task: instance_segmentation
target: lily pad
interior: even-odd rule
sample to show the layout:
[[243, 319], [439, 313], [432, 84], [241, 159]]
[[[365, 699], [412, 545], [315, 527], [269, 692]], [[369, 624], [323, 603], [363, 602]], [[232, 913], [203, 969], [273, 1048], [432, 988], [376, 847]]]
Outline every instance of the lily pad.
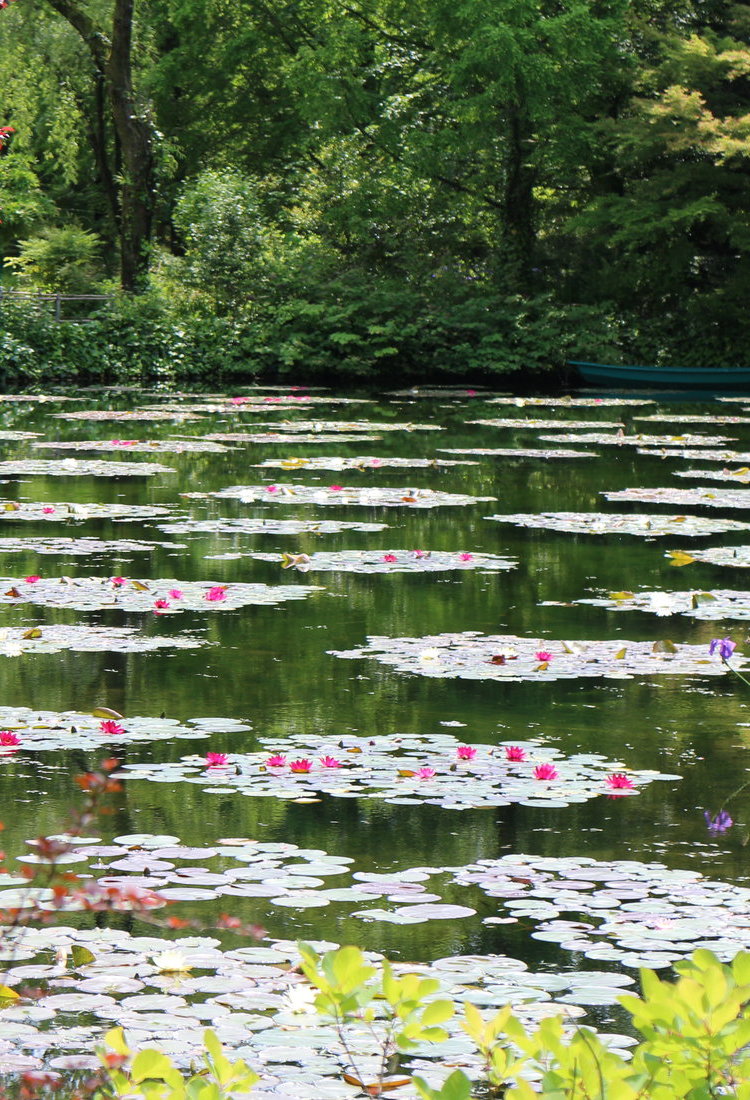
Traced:
[[688, 553], [684, 551], [668, 551], [667, 556], [673, 559], [673, 564], [683, 565], [692, 563], [696, 561], [709, 563], [714, 565], [727, 566], [739, 568], [750, 568], [750, 546], [745, 545], [741, 546], [728, 546], [716, 547], [700, 550], [692, 550]]
[[56, 418], [76, 421], [80, 420], [105, 422], [109, 421], [128, 422], [159, 422], [170, 421], [175, 422], [194, 421], [204, 419], [200, 416], [186, 411], [154, 410], [133, 410], [125, 411], [121, 410], [92, 409], [84, 411], [68, 412], [51, 414]]
[[49, 441], [40, 442], [33, 445], [37, 449], [84, 451], [101, 451], [119, 453], [140, 453], [149, 454], [161, 452], [166, 453], [227, 453], [230, 449], [217, 442], [208, 440], [171, 438], [159, 440], [99, 440]]
[[750, 525], [739, 521], [714, 519], [688, 515], [631, 514], [559, 512], [499, 514], [485, 517], [486, 519], [518, 526], [578, 534], [610, 535], [629, 534], [651, 539], [664, 536], [678, 534], [684, 537], [701, 537], [718, 532], [748, 530]]
[[144, 634], [134, 628], [124, 627], [117, 628], [76, 625], [44, 625], [39, 627], [6, 629], [0, 632], [0, 657], [12, 657], [24, 654], [59, 652], [65, 650], [84, 652], [147, 652], [162, 648], [196, 648], [206, 644], [206, 640], [185, 634], [175, 637]]
[[283, 520], [261, 517], [250, 517], [246, 518], [229, 518], [206, 520], [183, 520], [165, 524], [157, 524], [157, 529], [166, 533], [187, 534], [247, 534], [292, 535], [308, 534], [319, 535], [337, 533], [344, 531], [377, 532], [388, 529], [388, 524], [372, 522], [325, 520]]
[[[167, 778], [171, 785], [180, 780], [201, 784], [206, 791], [225, 794], [228, 789], [250, 797], [272, 797], [286, 801], [321, 796], [375, 800], [393, 804], [429, 804], [456, 811], [518, 804], [566, 806], [609, 794], [632, 796], [654, 780], [679, 778], [650, 770], [635, 770], [597, 754], [573, 754], [567, 757], [537, 740], [490, 746], [464, 746], [474, 754], [469, 758], [461, 757], [459, 743], [448, 734], [321, 738], [301, 735], [285, 738], [260, 738], [266, 747], [262, 752], [228, 752], [226, 766], [207, 768], [205, 758], [191, 755], [169, 766], [148, 763], [124, 764], [118, 774], [123, 780]], [[356, 874], [353, 878], [365, 881], [368, 895], [390, 896], [404, 892], [398, 875]], [[256, 866], [237, 878], [245, 882], [258, 877]], [[314, 876], [322, 873], [314, 857], [309, 869]], [[416, 890], [412, 874], [406, 874], [410, 894]]]
[[[402, 431], [410, 432], [419, 431], [440, 431], [445, 430], [440, 425], [429, 423], [398, 422], [394, 421], [378, 422], [366, 420], [355, 421], [323, 420], [303, 420], [284, 420], [265, 422], [254, 422], [253, 429], [264, 428], [280, 433], [296, 434], [342, 433], [362, 435], [362, 433], [376, 433]], [[219, 438], [218, 434], [212, 434], [206, 438]]]
[[432, 458], [411, 458], [360, 456], [348, 458], [336, 456], [269, 459], [251, 465], [263, 468], [275, 468], [287, 470], [328, 470], [338, 472], [352, 470], [366, 471], [381, 468], [437, 468], [477, 464], [466, 461], [455, 461]]
[[597, 457], [597, 452], [570, 449], [536, 448], [437, 448], [440, 453], [475, 455], [504, 458], [551, 459], [559, 459]]
[[605, 445], [612, 445], [644, 447], [675, 447], [679, 445], [686, 447], [717, 447], [724, 443], [734, 441], [734, 437], [714, 436], [696, 434], [664, 435], [626, 434], [622, 432], [615, 434], [599, 432], [573, 433], [569, 431], [566, 433], [542, 435], [541, 439], [552, 442], [566, 442]]
[[585, 677], [628, 679], [636, 675], [723, 675], [726, 671], [722, 663], [710, 659], [705, 646], [658, 641], [630, 641], [619, 639], [606, 641], [534, 640], [513, 635], [490, 636], [472, 632], [410, 637], [370, 637], [366, 646], [356, 649], [330, 652], [339, 658], [358, 659], [370, 657], [399, 671], [431, 677], [513, 681], [526, 680], [547, 681]]
[[[661, 617], [678, 614], [705, 621], [712, 621], [724, 619], [742, 621], [750, 619], [750, 591], [743, 591], [713, 589], [709, 591], [698, 590], [665, 592], [667, 591], [620, 592], [570, 601], [574, 604], [598, 606], [617, 611], [640, 611], [654, 614]], [[555, 606], [557, 601], [545, 601], [541, 606]]]
[[20, 502], [9, 500], [0, 500], [0, 521], [7, 520], [13, 521], [20, 520], [59, 522], [64, 521], [81, 521], [91, 519], [112, 519], [116, 522], [143, 519], [149, 519], [167, 516], [173, 511], [170, 507], [151, 505], [132, 505], [115, 503], [107, 504], [88, 502], [84, 504], [63, 502]]
[[653, 422], [678, 422], [682, 424], [750, 424], [750, 417], [731, 415], [687, 414], [681, 411], [633, 416], [634, 420]]
[[0, 462], [0, 476], [28, 475], [33, 476], [96, 476], [100, 477], [135, 476], [150, 476], [160, 473], [174, 473], [174, 469], [157, 463], [95, 460], [83, 460], [67, 458], [59, 460], [34, 459]]
[[[633, 968], [649, 965], [664, 966], [687, 956], [698, 947], [707, 947], [724, 960], [730, 960], [740, 950], [750, 949], [750, 889], [704, 878], [698, 871], [672, 870], [659, 863], [643, 863], [633, 860], [598, 861], [587, 857], [559, 858], [512, 854], [497, 860], [481, 860], [457, 873], [454, 880], [461, 885], [476, 885], [491, 897], [498, 897], [507, 912], [523, 911], [524, 920], [537, 924], [533, 936], [576, 951], [607, 945], [612, 951], [607, 957]], [[549, 907], [542, 919], [536, 919], [525, 903], [527, 898], [544, 899]], [[572, 893], [568, 887], [571, 878], [578, 883]]]
[[630, 488], [622, 490], [606, 492], [602, 494], [607, 500], [620, 502], [629, 501], [682, 506], [701, 506], [713, 508], [750, 508], [750, 490], [714, 489], [677, 489], [666, 487], [664, 488]]
[[742, 466], [737, 468], [709, 469], [692, 469], [675, 471], [675, 476], [699, 480], [711, 480], [731, 482], [737, 482], [743, 484], [750, 484], [750, 466]]
[[201, 438], [223, 442], [253, 444], [281, 444], [285, 446], [307, 444], [338, 444], [346, 442], [360, 443], [377, 440], [381, 437], [376, 434], [320, 432], [299, 433], [290, 438], [289, 432], [271, 431], [263, 432], [249, 432], [213, 433]]
[[280, 564], [285, 569], [293, 569], [300, 572], [338, 572], [370, 574], [374, 573], [431, 572], [480, 569], [491, 571], [509, 570], [517, 567], [516, 561], [496, 555], [479, 553], [412, 550], [371, 550], [363, 551], [316, 552], [311, 555], [303, 554], [276, 554], [253, 552], [247, 555], [256, 559]]
[[566, 420], [558, 418], [551, 419], [537, 418], [506, 417], [491, 419], [482, 419], [467, 421], [467, 423], [490, 427], [541, 430], [557, 429], [571, 431], [593, 428], [603, 429], [612, 428], [623, 428], [624, 424], [620, 421], [592, 420]]
[[572, 408], [595, 407], [639, 407], [656, 404], [654, 400], [639, 398], [583, 397], [566, 395], [561, 397], [496, 397], [488, 399], [488, 404], [505, 405], [520, 407], [549, 407]]
[[150, 552], [158, 547], [172, 550], [185, 548], [185, 544], [124, 539], [118, 540], [104, 540], [96, 538], [54, 537], [38, 536], [34, 537], [0, 538], [0, 554], [23, 553], [31, 552], [46, 555], [74, 556], [105, 555], [120, 561], [124, 555], [137, 552]]
[[184, 582], [172, 579], [136, 580], [101, 576], [80, 578], [64, 577], [40, 578], [32, 583], [18, 578], [0, 578], [0, 604], [34, 604], [47, 607], [61, 607], [87, 611], [114, 608], [127, 612], [157, 612], [161, 615], [170, 615], [186, 611], [205, 611], [230, 610], [249, 605], [274, 605], [291, 599], [303, 599], [322, 588], [315, 586], [292, 585], [276, 586], [261, 584], [198, 582]]
[[379, 487], [313, 486], [277, 484], [266, 485], [231, 486], [216, 492], [196, 494], [181, 494], [190, 497], [197, 496], [239, 500], [245, 503], [302, 504], [377, 507], [409, 507], [413, 509], [422, 509], [446, 506], [466, 505], [498, 499], [494, 497], [478, 497], [423, 488], [405, 487]]

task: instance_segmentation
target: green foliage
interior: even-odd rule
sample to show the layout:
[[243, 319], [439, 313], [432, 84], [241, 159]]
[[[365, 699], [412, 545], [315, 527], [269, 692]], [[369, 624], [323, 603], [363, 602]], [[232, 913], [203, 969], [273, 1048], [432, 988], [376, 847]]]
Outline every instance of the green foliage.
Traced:
[[98, 262], [100, 242], [94, 233], [73, 225], [63, 228], [50, 227], [43, 230], [37, 236], [19, 241], [19, 255], [5, 259], [4, 264], [17, 273], [22, 282], [44, 291], [74, 294], [90, 293], [95, 290], [102, 275]]
[[241, 1060], [232, 1063], [225, 1055], [215, 1033], [209, 1030], [204, 1031], [205, 1052], [203, 1068], [188, 1078], [175, 1066], [170, 1058], [155, 1049], [145, 1049], [135, 1054], [127, 1047], [122, 1028], [115, 1028], [105, 1035], [106, 1049], [99, 1050], [99, 1060], [104, 1071], [102, 1084], [93, 1094], [93, 1100], [108, 1100], [115, 1097], [132, 1097], [141, 1100], [222, 1100], [226, 1097], [248, 1094], [260, 1077]]
[[[462, 1026], [475, 1045], [484, 1065], [484, 1081], [477, 1085], [458, 1068], [437, 1089], [417, 1075], [413, 1082], [422, 1100], [468, 1100], [473, 1095], [502, 1095], [505, 1100], [533, 1100], [540, 1095], [548, 1100], [701, 1100], [727, 1095], [750, 1100], [750, 953], [739, 953], [730, 966], [721, 963], [710, 951], [698, 949], [688, 961], [676, 964], [677, 982], [661, 980], [650, 970], [641, 971], [642, 996], [626, 995], [620, 998], [641, 1038], [630, 1061], [610, 1049], [589, 1027], [571, 1028], [559, 1015], [545, 1019], [534, 1031], [526, 1031], [508, 1005], [487, 1020], [473, 1004], [465, 1002]], [[449, 1001], [435, 999], [439, 983], [411, 974], [397, 979], [386, 962], [378, 973], [356, 947], [341, 948], [320, 957], [306, 944], [300, 944], [304, 974], [318, 990], [317, 1009], [334, 1020], [345, 1052], [356, 1072], [347, 1043], [347, 1027], [375, 1020], [374, 1006], [384, 1005], [380, 1017], [386, 1023], [380, 1037], [385, 1061], [391, 1050], [408, 1051], [421, 1041], [440, 1041], [447, 1035], [438, 1025], [451, 1017], [455, 1006]]]

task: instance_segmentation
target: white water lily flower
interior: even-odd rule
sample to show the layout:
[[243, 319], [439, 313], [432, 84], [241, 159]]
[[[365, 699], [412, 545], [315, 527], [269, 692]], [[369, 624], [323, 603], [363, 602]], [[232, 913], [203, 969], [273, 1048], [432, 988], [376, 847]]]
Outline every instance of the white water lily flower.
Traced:
[[296, 1014], [310, 1014], [316, 1011], [315, 1005], [316, 991], [312, 986], [305, 984], [290, 986], [284, 998], [284, 1006], [287, 1011]]
[[181, 952], [177, 950], [168, 950], [159, 954], [151, 956], [152, 961], [159, 971], [166, 974], [187, 972], [192, 969], [192, 965], [188, 963], [186, 956]]
[[440, 651], [434, 647], [423, 651], [419, 655], [419, 659], [425, 661], [430, 661], [439, 659], [441, 655]]
[[662, 592], [655, 592], [650, 594], [649, 599], [650, 607], [648, 608], [658, 616], [665, 616], [674, 614], [673, 598], [670, 594]]

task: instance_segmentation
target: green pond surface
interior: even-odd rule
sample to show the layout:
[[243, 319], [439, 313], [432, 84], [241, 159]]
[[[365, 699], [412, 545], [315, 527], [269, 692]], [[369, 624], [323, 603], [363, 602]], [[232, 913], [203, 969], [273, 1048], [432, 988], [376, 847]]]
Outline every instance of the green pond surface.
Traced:
[[[497, 405], [461, 392], [433, 398], [372, 396], [369, 404], [285, 409], [221, 406], [196, 421], [132, 422], [57, 419], [52, 414], [73, 409], [126, 409], [158, 403], [160, 397], [97, 393], [74, 405], [0, 403], [0, 429], [39, 432], [39, 441], [196, 439], [215, 433], [269, 431], [268, 422], [285, 419], [429, 424], [434, 430], [369, 431], [380, 438], [351, 442], [228, 443], [225, 453], [76, 451], [33, 448], [34, 439], [0, 440], [1, 461], [77, 458], [163, 464], [174, 471], [139, 477], [6, 473], [0, 494], [5, 500], [54, 506], [56, 511], [22, 522], [15, 511], [0, 511], [0, 540], [66, 537], [157, 542], [152, 551], [107, 549], [84, 556], [0, 548], [0, 576], [24, 589], [24, 577], [113, 577], [225, 584], [320, 587], [297, 600], [224, 609], [219, 601], [177, 614], [0, 603], [3, 628], [80, 624], [114, 630], [128, 626], [148, 636], [191, 636], [207, 644], [142, 652], [81, 651], [0, 653], [0, 705], [47, 711], [110, 709], [128, 717], [235, 719], [251, 729], [217, 730], [203, 739], [126, 743], [102, 735], [102, 747], [13, 752], [0, 756], [0, 816], [4, 821], [3, 845], [11, 864], [30, 838], [61, 830], [76, 799], [74, 777], [112, 754], [128, 765], [170, 765], [193, 753], [255, 753], [265, 739], [303, 738], [330, 747], [351, 739], [445, 734], [476, 748], [533, 741], [561, 756], [595, 752], [616, 763], [612, 771], [650, 769], [674, 777], [645, 784], [634, 797], [608, 798], [606, 792], [571, 805], [448, 809], [438, 805], [322, 795], [313, 801], [248, 796], [211, 782], [159, 781], [159, 770], [124, 782], [112, 815], [97, 822], [96, 836], [163, 833], [200, 848], [231, 837], [286, 843], [352, 859], [351, 872], [399, 872], [413, 867], [454, 868], [515, 854], [656, 862], [732, 884], [750, 885], [746, 848], [750, 824], [750, 689], [730, 673], [716, 676], [719, 657], [694, 673], [554, 678], [543, 671], [520, 679], [445, 678], [399, 671], [371, 656], [344, 660], [334, 654], [366, 646], [368, 637], [413, 638], [466, 631], [529, 638], [540, 651], [560, 652], [561, 641], [669, 641], [707, 648], [712, 638], [732, 637], [744, 652], [748, 623], [573, 604], [582, 598], [614, 592], [750, 590], [750, 572], [698, 562], [676, 569], [666, 552], [750, 544], [750, 531], [732, 530], [694, 537], [554, 532], [490, 520], [487, 516], [542, 512], [679, 515], [748, 522], [750, 510], [608, 502], [602, 493], [628, 488], [725, 489], [725, 483], [677, 477], [678, 471], [743, 465], [716, 457], [720, 448], [750, 452], [750, 424], [682, 423], [683, 415], [742, 416], [741, 405], [708, 400], [659, 400], [645, 407], [521, 407]], [[209, 923], [221, 912], [262, 923], [271, 937], [355, 943], [402, 960], [424, 962], [449, 955], [507, 954], [551, 971], [599, 966], [580, 953], [533, 937], [530, 922], [484, 923], [499, 912], [496, 900], [444, 873], [427, 884], [444, 902], [471, 907], [477, 915], [401, 925], [356, 917], [362, 903], [298, 909], [247, 896], [179, 903], [174, 912]], [[705, 447], [706, 458], [638, 454], [636, 446], [543, 442], [550, 427], [496, 427], [468, 422], [509, 416], [571, 421], [622, 422], [625, 433], [723, 435], [733, 442]], [[517, 564], [511, 569], [464, 568], [419, 572], [301, 571], [251, 555], [312, 555], [345, 551], [414, 551], [496, 555]], [[210, 495], [230, 486], [334, 486], [397, 489], [397, 506], [301, 503], [279, 490], [251, 503]], [[236, 530], [167, 530], [173, 521], [251, 519], [387, 523], [385, 530], [290, 534]], [[66, 514], [61, 502], [164, 506], [171, 515], [123, 521]], [[384, 464], [353, 470], [260, 467], [268, 459], [375, 456]], [[588, 451], [591, 457], [550, 458], [447, 453], [458, 448], [544, 448]], [[426, 489], [494, 500], [417, 509], [413, 493]], [[424, 468], [387, 467], [389, 457], [472, 462]], [[722, 835], [708, 831], [703, 811], [714, 815], [725, 805], [735, 823]], [[633, 419], [660, 411], [675, 416], [669, 423]]]

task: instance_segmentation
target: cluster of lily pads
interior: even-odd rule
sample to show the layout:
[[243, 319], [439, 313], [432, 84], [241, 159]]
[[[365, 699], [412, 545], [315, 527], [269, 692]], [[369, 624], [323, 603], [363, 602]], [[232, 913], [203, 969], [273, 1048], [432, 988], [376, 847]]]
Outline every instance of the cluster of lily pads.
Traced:
[[181, 494], [188, 497], [212, 497], [222, 499], [236, 499], [244, 503], [271, 502], [275, 504], [351, 505], [367, 507], [398, 507], [427, 508], [464, 505], [496, 500], [496, 497], [480, 497], [423, 488], [405, 487], [349, 487], [340, 485], [322, 486], [309, 486], [294, 484], [258, 484], [260, 485], [232, 486], [215, 492]]
[[641, 536], [649, 539], [676, 534], [686, 537], [699, 537], [720, 532], [750, 530], [750, 524], [742, 521], [716, 519], [684, 514], [671, 516], [655, 514], [580, 512], [540, 512], [534, 513], [494, 514], [485, 518], [499, 522], [513, 524], [517, 526], [578, 534], [624, 534]]
[[623, 796], [635, 794], [645, 785], [657, 779], [673, 780], [679, 777], [650, 770], [634, 770], [598, 754], [578, 753], [567, 756], [534, 740], [490, 747], [462, 745], [448, 734], [436, 735], [399, 735], [368, 738], [355, 736], [324, 740], [299, 735], [283, 739], [260, 738], [266, 747], [258, 752], [210, 753], [203, 756], [187, 756], [171, 764], [125, 763], [121, 771], [123, 778], [198, 783], [206, 792], [235, 792], [254, 797], [269, 797], [298, 802], [318, 801], [320, 797], [375, 799], [394, 805], [417, 805], [425, 803], [455, 810], [512, 805], [562, 807], [604, 794]]
[[466, 552], [446, 552], [415, 549], [411, 550], [374, 550], [327, 552], [288, 554], [277, 554], [252, 552], [248, 555], [256, 559], [280, 564], [284, 569], [292, 568], [300, 572], [393, 573], [412, 572], [440, 572], [450, 570], [471, 570], [502, 571], [516, 568], [517, 562], [497, 555]]
[[668, 640], [645, 641], [611, 640], [545, 640], [540, 650], [540, 641], [513, 635], [491, 636], [468, 631], [416, 637], [369, 637], [365, 646], [349, 650], [331, 651], [334, 656], [347, 659], [372, 658], [399, 671], [430, 677], [512, 681], [529, 680], [546, 681], [587, 677], [625, 679], [637, 675], [723, 675], [726, 670], [723, 664], [712, 659], [704, 645], [676, 644]]

